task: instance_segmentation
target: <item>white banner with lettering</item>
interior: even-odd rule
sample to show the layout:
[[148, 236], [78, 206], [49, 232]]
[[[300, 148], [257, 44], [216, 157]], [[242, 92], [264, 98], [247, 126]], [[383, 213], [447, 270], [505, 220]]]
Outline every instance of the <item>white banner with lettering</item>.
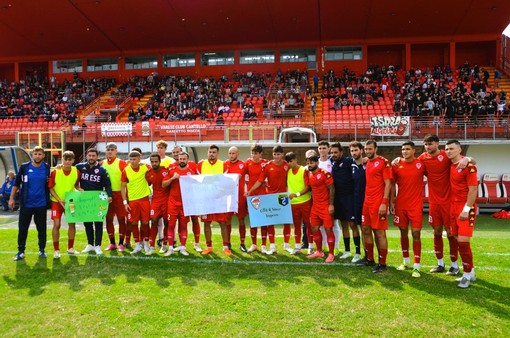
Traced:
[[410, 117], [406, 116], [370, 116], [371, 132], [371, 136], [409, 136], [410, 130]]
[[110, 137], [117, 136], [123, 136], [132, 135], [132, 123], [130, 122], [115, 122], [110, 123], [106, 122], [107, 123], [101, 123], [101, 132], [102, 136]]
[[193, 175], [181, 176], [179, 180], [184, 212], [185, 216], [196, 215], [205, 215], [217, 213], [234, 212], [238, 212], [238, 196], [239, 174], [217, 174], [215, 175]]

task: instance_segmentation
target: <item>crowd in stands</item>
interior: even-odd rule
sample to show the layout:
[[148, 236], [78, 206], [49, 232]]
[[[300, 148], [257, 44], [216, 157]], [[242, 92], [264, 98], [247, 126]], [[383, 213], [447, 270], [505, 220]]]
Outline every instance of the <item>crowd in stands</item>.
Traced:
[[[488, 71], [475, 65], [471, 66], [467, 62], [460, 66], [457, 72], [453, 71], [449, 65], [443, 68], [436, 66], [432, 69], [423, 70], [411, 68], [405, 74], [403, 82], [395, 84], [394, 111], [396, 115], [419, 117], [433, 117], [433, 124], [438, 125], [442, 118], [449, 126], [456, 122], [469, 123], [477, 126], [481, 124], [494, 125], [502, 125], [507, 123], [508, 110], [506, 98], [506, 92], [502, 89], [498, 91], [490, 87], [488, 82], [490, 75]], [[495, 79], [501, 78], [501, 73], [495, 71]]]
[[213, 121], [237, 108], [242, 108], [247, 118], [253, 118], [253, 106], [245, 102], [245, 97], [264, 97], [268, 89], [268, 84], [271, 79], [270, 74], [260, 74], [249, 72], [245, 74], [234, 72], [230, 78], [224, 75], [216, 79], [212, 77], [194, 78], [188, 75], [184, 76], [179, 75], [159, 77], [156, 72], [147, 77], [134, 77], [120, 87], [127, 95], [138, 98], [148, 93], [152, 93], [152, 99], [144, 106], [140, 106], [129, 113], [129, 121], [135, 121], [155, 119], [172, 121], [203, 120]]
[[[381, 67], [377, 65], [369, 65], [368, 69], [363, 73], [359, 75], [351, 71], [348, 67], [344, 67], [341, 74], [337, 74], [334, 70], [330, 70], [324, 74], [321, 98], [326, 99], [334, 99], [334, 104], [333, 109], [338, 110], [343, 107], [369, 105], [384, 98], [386, 90], [397, 83], [396, 73], [398, 66], [391, 65], [387, 67], [385, 66]], [[318, 88], [315, 88], [314, 92], [318, 92]]]
[[104, 93], [115, 84], [115, 78], [81, 79], [76, 73], [72, 80], [65, 80], [60, 83], [52, 76], [49, 82], [38, 77], [29, 77], [25, 80], [18, 82], [14, 82], [0, 81], [0, 119], [11, 118], [28, 118], [29, 122], [47, 121], [48, 122], [53, 121], [62, 123], [67, 122], [72, 124], [76, 122], [76, 117], [75, 113], [78, 108], [85, 105]]

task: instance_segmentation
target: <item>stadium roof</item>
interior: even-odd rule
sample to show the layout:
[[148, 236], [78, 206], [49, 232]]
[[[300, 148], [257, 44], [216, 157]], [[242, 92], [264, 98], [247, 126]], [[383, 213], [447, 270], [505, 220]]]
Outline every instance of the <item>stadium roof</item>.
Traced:
[[254, 48], [317, 45], [345, 44], [423, 42], [476, 40], [497, 39], [510, 21], [510, 1], [506, 0], [429, 0], [425, 1], [375, 0], [180, 0], [0, 0], [0, 60], [15, 60], [81, 54], [116, 55], [141, 51], [191, 51], [211, 49]]

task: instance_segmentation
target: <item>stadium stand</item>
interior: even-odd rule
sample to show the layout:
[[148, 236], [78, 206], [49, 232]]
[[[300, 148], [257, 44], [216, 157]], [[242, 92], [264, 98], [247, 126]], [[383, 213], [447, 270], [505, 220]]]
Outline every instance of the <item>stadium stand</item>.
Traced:
[[489, 204], [501, 204], [506, 203], [508, 197], [506, 191], [502, 191], [501, 182], [497, 174], [491, 173], [487, 173], [483, 176], [482, 180], [484, 192]]

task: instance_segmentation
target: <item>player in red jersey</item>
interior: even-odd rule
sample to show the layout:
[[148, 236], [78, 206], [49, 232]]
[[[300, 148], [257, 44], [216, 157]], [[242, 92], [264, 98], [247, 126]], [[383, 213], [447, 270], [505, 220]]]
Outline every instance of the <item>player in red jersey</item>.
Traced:
[[333, 178], [331, 174], [323, 169], [319, 169], [319, 157], [316, 153], [307, 157], [307, 164], [309, 172], [309, 182], [313, 197], [310, 215], [310, 222], [314, 241], [316, 245], [316, 252], [308, 255], [308, 258], [321, 258], [325, 256], [322, 250], [323, 239], [319, 227], [323, 226], [326, 232], [327, 240], [329, 251], [326, 263], [332, 263], [334, 259], [335, 234], [332, 230], [333, 226], [334, 202], [335, 191]]
[[[247, 185], [247, 191], [249, 191], [255, 184], [258, 180], [262, 171], [264, 166], [266, 165], [268, 161], [262, 158], [262, 154], [263, 150], [262, 146], [254, 143], [251, 147], [251, 158], [247, 159], [245, 163], [246, 167], [246, 173], [248, 178]], [[250, 227], [250, 233], [252, 244], [250, 248], [248, 248], [247, 252], [253, 252], [258, 250], [257, 243], [257, 227]], [[267, 227], [261, 227], [261, 236], [262, 240], [261, 253], [267, 253], [266, 243], [267, 239]], [[258, 188], [252, 191], [252, 195], [262, 195], [267, 193], [265, 183]], [[244, 197], [245, 201], [247, 199]]]
[[[162, 187], [162, 183], [169, 175], [169, 169], [160, 166], [161, 158], [157, 152], [150, 155], [151, 169], [146, 174], [146, 180], [152, 187], [153, 192], [152, 196], [150, 212], [151, 224], [149, 239], [149, 246], [150, 248], [146, 255], [152, 255], [154, 252], [154, 246], [157, 234], [158, 234], [158, 225], [161, 218], [163, 221], [165, 234], [168, 230], [167, 210], [168, 204], [169, 187]], [[167, 248], [167, 242], [165, 237], [160, 253], [165, 253]]]
[[126, 161], [117, 158], [117, 145], [114, 143], [108, 143], [106, 147], [106, 159], [99, 164], [107, 170], [112, 186], [112, 202], [109, 206], [106, 218], [106, 227], [110, 242], [109, 246], [105, 248], [105, 251], [116, 250], [115, 237], [114, 217], [116, 216], [119, 226], [119, 243], [118, 248], [119, 252], [124, 252], [124, 239], [126, 232], [126, 218], [127, 214], [124, 207], [121, 192], [121, 184], [120, 179], [122, 172], [127, 165]]
[[458, 166], [462, 157], [461, 153], [462, 149], [458, 140], [451, 140], [446, 143], [446, 152], [448, 157], [452, 162], [450, 170], [450, 181], [451, 191], [450, 202], [451, 232], [457, 239], [464, 272], [462, 277], [457, 279], [459, 288], [468, 288], [471, 282], [476, 280], [474, 271], [473, 258], [470, 242], [473, 232], [476, 219], [476, 211], [477, 207], [475, 203], [477, 195], [478, 176], [476, 165], [470, 164], [462, 169]]
[[[171, 186], [168, 199], [168, 226], [167, 237], [169, 243], [174, 243], [175, 227], [178, 220], [178, 230], [181, 246], [178, 251], [181, 254], [186, 256], [190, 254], [186, 251], [187, 230], [187, 225], [189, 217], [185, 216], [184, 212], [181, 192], [179, 178], [183, 176], [196, 174], [196, 170], [188, 165], [189, 155], [185, 152], [181, 152], [178, 156], [178, 167], [173, 166], [166, 180], [163, 181], [163, 187]], [[164, 256], [169, 256], [173, 254], [174, 250], [173, 246], [170, 244]]]
[[[445, 151], [439, 149], [439, 138], [435, 135], [428, 134], [424, 138], [424, 144], [425, 152], [417, 158], [425, 165], [425, 173], [428, 180], [429, 202], [429, 225], [433, 227], [434, 231], [434, 250], [438, 261], [438, 265], [430, 270], [431, 273], [441, 273], [445, 271], [445, 265], [443, 257], [443, 238], [442, 240], [443, 226], [447, 234], [450, 252], [451, 266], [446, 275], [457, 275], [459, 271], [458, 264], [458, 246], [456, 238], [450, 232], [450, 194], [449, 173], [451, 162], [448, 158]], [[463, 168], [471, 161], [475, 164], [473, 159], [464, 157], [459, 164], [459, 167]]]
[[[220, 226], [223, 245], [223, 252], [228, 256], [232, 255], [231, 251], [229, 248], [229, 238], [226, 223], [227, 213], [214, 213], [216, 214], [205, 215], [201, 217], [204, 224], [204, 236], [205, 234], [207, 248], [202, 253], [203, 256], [213, 252], [212, 241], [211, 222], [214, 221], [218, 222]], [[208, 151], [208, 158], [199, 162], [198, 165], [198, 172], [201, 174], [223, 174], [225, 170], [224, 162], [218, 159], [219, 151], [219, 147], [215, 145], [210, 145]]]
[[[224, 162], [225, 172], [227, 174], [239, 174], [238, 210], [236, 214], [238, 221], [240, 239], [240, 250], [247, 253], [247, 249], [245, 245], [246, 230], [245, 219], [248, 214], [247, 204], [245, 195], [245, 184], [246, 166], [244, 162], [239, 160], [239, 151], [237, 147], [234, 146], [229, 148], [228, 155], [229, 159]], [[229, 247], [231, 242], [230, 240], [232, 228], [232, 219], [235, 213], [227, 213], [227, 227], [229, 242]]]
[[[289, 169], [288, 163], [283, 159], [284, 155], [283, 147], [279, 146], [273, 147], [273, 160], [269, 161], [264, 167], [256, 183], [251, 187], [247, 193], [248, 196], [253, 194], [253, 192], [265, 183], [267, 184], [267, 193], [269, 194], [287, 192], [287, 173]], [[274, 225], [269, 225], [267, 228], [268, 235], [270, 243], [270, 247], [266, 254], [271, 255], [276, 252], [275, 237], [275, 230]], [[288, 243], [290, 238], [290, 224], [284, 224], [284, 236], [285, 250], [289, 250], [292, 251]]]
[[359, 264], [370, 265], [374, 265], [374, 255], [373, 251], [374, 245], [374, 233], [376, 243], [379, 253], [379, 263], [371, 272], [378, 273], [386, 271], [386, 259], [388, 250], [386, 232], [388, 228], [388, 221], [387, 217], [388, 205], [391, 188], [391, 180], [392, 174], [390, 162], [386, 158], [377, 155], [377, 143], [373, 140], [368, 140], [365, 145], [365, 152], [368, 159], [366, 167], [366, 181], [365, 196], [362, 214], [362, 230], [365, 244], [366, 256]]
[[[190, 216], [192, 224], [192, 230], [194, 237], [194, 250], [201, 253], [202, 251], [200, 244], [200, 236], [201, 232], [199, 220], [199, 217], [195, 215]], [[177, 145], [172, 148], [172, 155], [175, 161], [171, 166], [172, 169], [178, 166], [178, 157], [181, 152], [183, 152], [182, 148]], [[188, 159], [187, 164], [190, 169], [197, 173], [197, 164], [193, 161]], [[165, 237], [166, 239], [166, 234]]]
[[[409, 240], [408, 233], [410, 224], [412, 230], [414, 262], [412, 277], [418, 278], [422, 275], [420, 274], [421, 242], [421, 231], [423, 224], [423, 200], [422, 195], [424, 171], [425, 171], [424, 165], [419, 160], [415, 158], [415, 146], [414, 142], [409, 141], [402, 144], [402, 159], [397, 166], [391, 166], [393, 174], [390, 207], [390, 212], [394, 214], [394, 223], [400, 230], [400, 240], [404, 263], [397, 268], [397, 270], [405, 270], [410, 266], [409, 247]], [[398, 186], [398, 195], [396, 195], [396, 186]]]

